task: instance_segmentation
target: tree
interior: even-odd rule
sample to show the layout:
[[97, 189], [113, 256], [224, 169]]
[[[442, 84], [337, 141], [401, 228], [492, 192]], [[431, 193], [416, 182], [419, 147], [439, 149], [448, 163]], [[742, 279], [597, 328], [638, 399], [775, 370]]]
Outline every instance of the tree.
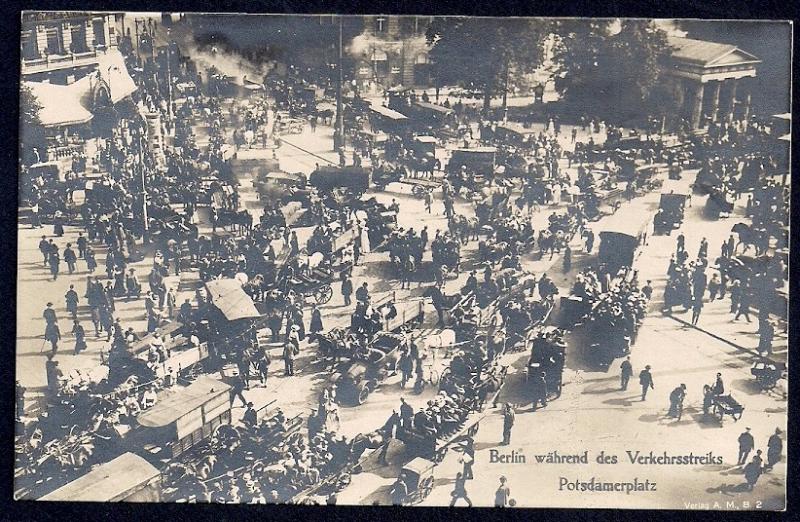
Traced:
[[39, 112], [42, 107], [40, 103], [28, 85], [22, 84], [20, 92], [20, 159], [25, 164], [29, 164], [35, 161], [34, 149], [38, 149], [40, 155], [40, 159], [44, 159], [44, 154], [46, 147], [46, 140], [44, 128], [39, 116]]
[[670, 52], [666, 33], [649, 20], [621, 20], [618, 32], [612, 30], [613, 24], [608, 21], [575, 20], [561, 23], [559, 43], [556, 53], [559, 75], [556, 87], [568, 103], [580, 106], [590, 100], [593, 108], [600, 117], [621, 123], [636, 119], [648, 113], [652, 90], [663, 81], [661, 65]]
[[484, 112], [488, 112], [492, 95], [500, 90], [505, 94], [511, 76], [529, 73], [542, 62], [544, 40], [549, 35], [550, 22], [540, 19], [511, 18], [507, 19], [483, 18], [446, 17], [434, 20], [428, 28], [426, 38], [432, 47], [429, 54], [437, 85], [454, 85], [482, 91], [484, 96], [483, 103]]

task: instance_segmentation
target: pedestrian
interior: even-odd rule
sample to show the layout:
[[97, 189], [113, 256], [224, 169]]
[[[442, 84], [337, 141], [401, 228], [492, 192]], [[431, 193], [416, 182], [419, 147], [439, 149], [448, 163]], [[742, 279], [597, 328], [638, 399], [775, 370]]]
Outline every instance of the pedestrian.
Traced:
[[676, 418], [680, 420], [682, 415], [683, 407], [683, 403], [686, 393], [686, 384], [681, 384], [672, 391], [669, 396], [670, 404], [668, 416]]
[[50, 244], [47, 239], [45, 235], [42, 235], [38, 246], [41, 253], [43, 257], [43, 266], [47, 266], [49, 261], [50, 249]]
[[51, 251], [50, 255], [49, 260], [50, 271], [53, 277], [53, 281], [57, 280], [57, 277], [59, 273], [60, 259], [59, 253], [57, 249], [52, 251]]
[[451, 493], [451, 497], [450, 507], [453, 507], [459, 499], [464, 499], [467, 503], [470, 508], [473, 504], [469, 498], [465, 488], [465, 480], [462, 473], [460, 471], [456, 476], [454, 487], [453, 491]]
[[174, 314], [176, 305], [176, 297], [174, 289], [170, 287], [167, 293], [166, 298], [167, 314], [169, 319], [171, 320], [174, 318]]
[[474, 438], [468, 437], [465, 442], [463, 450], [462, 457], [458, 460], [463, 464], [463, 468], [462, 472], [465, 480], [470, 480], [474, 479], [474, 475], [472, 469], [475, 459]]
[[621, 370], [621, 390], [627, 390], [628, 383], [633, 374], [633, 371], [629, 355], [621, 364], [620, 368]]
[[87, 246], [84, 254], [84, 258], [87, 266], [87, 270], [92, 275], [97, 267], [97, 263], [94, 251], [91, 246]]
[[699, 320], [702, 310], [703, 306], [703, 302], [702, 295], [699, 295], [694, 298], [692, 306], [692, 312], [691, 325], [696, 326]]
[[771, 355], [772, 351], [772, 343], [774, 338], [775, 330], [773, 321], [769, 319], [765, 319], [761, 324], [759, 330], [759, 339], [758, 352], [762, 355]]
[[542, 407], [547, 407], [547, 385], [545, 377], [546, 373], [541, 371], [540, 375], [532, 377], [532, 385], [533, 397], [532, 410], [536, 410], [541, 401]]
[[676, 253], [679, 254], [683, 251], [685, 250], [685, 237], [683, 233], [682, 232], [677, 236], [676, 243]]
[[753, 460], [744, 467], [744, 474], [748, 491], [752, 491], [762, 472], [761, 457], [760, 459], [761, 450], [758, 450], [756, 456], [754, 456]]
[[77, 319], [78, 305], [79, 298], [77, 293], [74, 289], [74, 285], [71, 284], [68, 290], [65, 295], [66, 309], [73, 319]]
[[515, 414], [510, 404], [505, 402], [503, 410], [503, 439], [501, 445], [510, 445], [511, 433], [515, 418]]
[[593, 230], [587, 229], [586, 234], [586, 241], [585, 246], [586, 252], [587, 254], [592, 252], [595, 238], [594, 232], [592, 231]]
[[84, 260], [87, 247], [87, 241], [85, 237], [82, 232], [78, 232], [78, 237], [76, 241], [78, 250], [78, 256]]
[[271, 359], [267, 350], [264, 350], [258, 360], [257, 364], [257, 368], [259, 375], [260, 383], [266, 388], [267, 383], [269, 368], [271, 363]]
[[77, 355], [88, 347], [85, 340], [85, 331], [83, 327], [76, 318], [73, 323], [72, 333], [75, 338], [75, 344], [74, 351], [75, 355]]
[[346, 273], [342, 273], [341, 293], [344, 299], [344, 306], [351, 306], [351, 296], [353, 292], [353, 285], [351, 280]]
[[651, 280], [647, 280], [645, 285], [641, 290], [642, 293], [648, 301], [651, 299], [653, 291], [652, 285], [652, 281]]
[[367, 303], [369, 300], [368, 282], [364, 282], [361, 287], [356, 290], [355, 295], [356, 300], [363, 303]]
[[708, 284], [708, 286], [710, 301], [713, 302], [716, 298], [720, 288], [720, 283], [719, 274], [715, 273], [712, 278]]
[[64, 260], [67, 264], [69, 274], [73, 274], [75, 272], [77, 257], [75, 253], [71, 247], [71, 243], [67, 243], [67, 244], [63, 252], [63, 256]]
[[775, 433], [768, 439], [767, 448], [767, 463], [763, 471], [771, 471], [776, 464], [781, 461], [783, 444], [782, 440], [780, 436], [782, 432], [779, 428], [776, 428]]
[[353, 242], [352, 248], [353, 256], [353, 265], [358, 267], [361, 254], [361, 243], [358, 239]]
[[646, 396], [649, 389], [654, 389], [654, 385], [652, 375], [650, 371], [652, 366], [646, 365], [644, 370], [641, 371], [639, 375], [639, 379], [642, 390], [641, 400], [644, 401], [646, 400]]
[[44, 337], [45, 341], [51, 343], [51, 350], [54, 356], [58, 349], [58, 342], [61, 338], [61, 335], [59, 327], [57, 323], [53, 322], [46, 325]]
[[507, 479], [504, 475], [499, 478], [500, 483], [495, 493], [495, 498], [494, 507], [505, 507], [509, 506], [510, 496], [510, 489], [507, 483]]
[[572, 263], [571, 257], [572, 251], [570, 246], [567, 242], [563, 254], [563, 269], [564, 273], [568, 273], [571, 269], [571, 261]]
[[739, 303], [742, 291], [739, 280], [734, 280], [730, 288], [730, 296], [731, 304], [730, 313], [735, 313], [738, 311]]
[[734, 321], [738, 320], [743, 314], [748, 323], [752, 323], [749, 315], [750, 309], [750, 305], [751, 301], [750, 292], [745, 288], [741, 293], [739, 303], [738, 310], [734, 318]]
[[26, 387], [22, 386], [18, 380], [15, 383], [15, 420], [20, 421], [22, 416], [24, 415], [24, 405], [25, 399]]
[[286, 342], [284, 345], [283, 355], [285, 366], [285, 376], [294, 376], [294, 366], [295, 356], [299, 353], [299, 349], [294, 344], [290, 342]]
[[257, 413], [252, 402], [247, 402], [245, 411], [242, 418], [242, 422], [246, 427], [250, 428], [254, 428], [258, 422], [257, 417]]
[[751, 427], [746, 427], [744, 432], [741, 433], [738, 438], [739, 451], [737, 459], [737, 465], [745, 465], [749, 454], [754, 448], [754, 439], [751, 433]]
[[398, 363], [398, 367], [401, 373], [401, 388], [405, 388], [406, 383], [410, 380], [413, 372], [414, 366], [414, 362], [410, 355], [407, 351], [403, 351], [399, 359]]
[[428, 190], [426, 190], [424, 197], [425, 207], [428, 214], [432, 214], [432, 208], [433, 198], [432, 189]]
[[231, 401], [237, 397], [242, 401], [243, 406], [247, 406], [248, 402], [245, 398], [243, 394], [245, 387], [244, 378], [240, 375], [236, 377], [235, 376], [231, 390]]

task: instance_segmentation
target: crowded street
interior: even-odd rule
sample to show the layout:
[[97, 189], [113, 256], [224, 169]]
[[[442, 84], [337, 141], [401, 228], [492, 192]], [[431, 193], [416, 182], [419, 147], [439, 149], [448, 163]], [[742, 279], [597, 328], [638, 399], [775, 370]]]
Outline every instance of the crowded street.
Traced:
[[[33, 12], [23, 25], [23, 104], [32, 107], [21, 158], [17, 293], [15, 497], [19, 499], [247, 503], [782, 510], [786, 501], [789, 209], [788, 106], [758, 99], [761, 60], [734, 45], [699, 40], [670, 21], [640, 22], [669, 43], [664, 78], [688, 89], [675, 110], [658, 113], [653, 102], [619, 122], [589, 100], [574, 107], [555, 77], [574, 28], [555, 20], [542, 37], [539, 63], [507, 63], [503, 88], [465, 88], [467, 79], [432, 81], [456, 19], [421, 17], [264, 17], [288, 35], [254, 48], [220, 36], [220, 26], [252, 31], [249, 18], [195, 14], [77, 13], [53, 26], [69, 37], [68, 49], [35, 39], [60, 15]], [[394, 39], [417, 57], [397, 62], [378, 47]], [[81, 77], [59, 65], [60, 52], [95, 71]], [[636, 22], [620, 21], [609, 33], [625, 36]], [[110, 487], [102, 477], [124, 477]]]

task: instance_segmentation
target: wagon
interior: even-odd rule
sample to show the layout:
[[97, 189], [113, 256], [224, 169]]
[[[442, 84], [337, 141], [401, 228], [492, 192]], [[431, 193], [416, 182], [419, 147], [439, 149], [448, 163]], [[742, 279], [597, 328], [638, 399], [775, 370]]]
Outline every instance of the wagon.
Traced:
[[712, 400], [711, 413], [722, 423], [725, 415], [730, 415], [737, 422], [742, 416], [744, 410], [744, 406], [734, 399], [731, 394], [715, 396]]
[[778, 381], [784, 377], [786, 372], [786, 364], [781, 362], [777, 362], [766, 359], [755, 363], [751, 369], [751, 373], [755, 378], [762, 390], [769, 390], [775, 387]]
[[399, 484], [398, 483], [403, 482], [408, 493], [406, 497], [403, 501], [403, 505], [408, 505], [418, 503], [425, 499], [432, 491], [434, 483], [434, 477], [433, 470], [436, 464], [428, 459], [417, 457], [405, 465], [402, 469], [399, 476], [392, 489], [394, 490]]

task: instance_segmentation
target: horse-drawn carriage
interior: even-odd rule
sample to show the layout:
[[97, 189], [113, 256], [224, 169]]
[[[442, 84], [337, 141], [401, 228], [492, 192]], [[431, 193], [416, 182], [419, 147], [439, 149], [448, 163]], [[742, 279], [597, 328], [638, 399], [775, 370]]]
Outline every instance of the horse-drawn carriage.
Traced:
[[654, 218], [654, 232], [659, 233], [666, 233], [668, 236], [672, 230], [679, 228], [683, 221], [686, 201], [689, 196], [685, 194], [670, 192], [672, 193], [662, 193], [660, 198], [659, 209]]
[[735, 204], [735, 199], [733, 196], [722, 190], [714, 189], [709, 189], [705, 207], [704, 208], [704, 215], [713, 219], [717, 219], [730, 216], [733, 212]]
[[456, 192], [460, 192], [462, 187], [470, 191], [478, 191], [485, 186], [487, 182], [493, 178], [495, 174], [497, 147], [475, 147], [458, 149], [454, 150], [446, 167], [446, 174]]
[[309, 184], [316, 189], [322, 194], [330, 193], [336, 189], [345, 189], [359, 195], [364, 193], [369, 188], [370, 171], [364, 168], [353, 166], [342, 167], [330, 166], [320, 166], [310, 174], [309, 180]]
[[756, 362], [751, 369], [751, 373], [762, 390], [770, 390], [776, 387], [779, 380], [786, 378], [787, 372], [787, 366], [784, 362], [773, 361], [766, 358]]
[[562, 375], [565, 362], [566, 344], [563, 330], [553, 327], [546, 327], [537, 331], [528, 339], [531, 347], [531, 353], [527, 367], [526, 380], [530, 382], [543, 374], [546, 385], [547, 398], [557, 398], [561, 395], [562, 387]]
[[399, 490], [407, 492], [404, 498], [398, 499], [404, 505], [412, 505], [420, 502], [426, 498], [432, 491], [434, 483], [434, 475], [433, 471], [436, 465], [433, 461], [421, 457], [417, 457], [405, 465], [401, 470], [396, 482], [392, 487], [393, 493]]

